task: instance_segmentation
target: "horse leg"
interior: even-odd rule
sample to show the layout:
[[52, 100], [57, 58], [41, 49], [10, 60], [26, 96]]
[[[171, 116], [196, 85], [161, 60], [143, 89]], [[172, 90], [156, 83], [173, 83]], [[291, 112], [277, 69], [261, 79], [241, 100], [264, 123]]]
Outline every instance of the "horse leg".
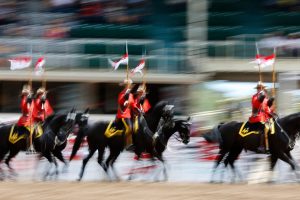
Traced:
[[[37, 172], [38, 170], [39, 164], [42, 158], [43, 157], [41, 153], [37, 155], [36, 160], [34, 166], [34, 168]], [[39, 173], [33, 173], [32, 180], [35, 181], [36, 179], [36, 175]]]
[[234, 166], [234, 162], [236, 161], [242, 150], [242, 148], [237, 148], [233, 150], [229, 152], [229, 153], [224, 162], [225, 166], [225, 167], [229, 164], [233, 172], [233, 175], [231, 181], [232, 183], [235, 182], [236, 177], [238, 177], [242, 182], [243, 180], [243, 178], [241, 174], [238, 169]]
[[51, 175], [51, 176], [55, 175], [55, 178], [56, 180], [59, 173], [58, 167], [58, 163], [56, 159], [53, 154], [51, 154], [53, 161], [53, 162], [55, 166], [55, 170]]
[[15, 176], [17, 176], [17, 174], [14, 169], [10, 166], [10, 160], [13, 158], [19, 153], [19, 149], [13, 149], [15, 150], [11, 150], [8, 156], [5, 160], [5, 163], [9, 169], [10, 175]]
[[168, 176], [167, 171], [166, 164], [164, 160], [162, 160], [163, 166], [164, 182], [165, 181], [167, 181], [168, 180]]
[[285, 153], [284, 152], [280, 152], [278, 155], [278, 158], [287, 163], [290, 165], [296, 176], [298, 182], [300, 181], [300, 177], [299, 174], [298, 174], [296, 169], [297, 165], [296, 165], [294, 160]]
[[[221, 149], [219, 152], [217, 159], [215, 162], [215, 164], [213, 168], [211, 179], [211, 181], [209, 182], [214, 183], [214, 177], [218, 167], [226, 154], [227, 154], [228, 151]], [[220, 178], [220, 182], [224, 181], [223, 180], [222, 176], [223, 174], [223, 172], [221, 176]]]
[[119, 155], [120, 155], [121, 151], [119, 151], [115, 153], [111, 161], [110, 160], [110, 165], [113, 173], [116, 179], [116, 181], [120, 181], [120, 178], [117, 173], [114, 167], [114, 164]]
[[129, 175], [127, 180], [132, 180], [135, 174], [135, 167], [138, 166], [139, 162], [141, 161], [140, 158], [141, 157], [141, 153], [137, 153], [136, 156], [136, 158], [132, 165], [132, 166], [128, 173]]
[[81, 181], [81, 180], [83, 176], [86, 165], [91, 157], [93, 156], [96, 150], [95, 148], [91, 149], [90, 147], [89, 152], [89, 153], [83, 160], [81, 170], [79, 176], [80, 177], [76, 180], [80, 181]]
[[[157, 155], [158, 160], [162, 163], [162, 171], [164, 176], [163, 180], [166, 181], [168, 180], [168, 176], [167, 171], [165, 164], [165, 162], [162, 156], [162, 155], [158, 156]], [[158, 177], [159, 173], [157, 173], [156, 179], [153, 179], [157, 181], [158, 179]]]
[[274, 181], [272, 180], [273, 178], [274, 169], [276, 164], [278, 160], [278, 156], [274, 154], [272, 154], [270, 158], [270, 174], [268, 176], [267, 182], [269, 183], [273, 183]]
[[[1, 166], [0, 167], [0, 181], [3, 181], [5, 178], [5, 174]], [[1, 151], [0, 154], [0, 165], [1, 163], [1, 162], [4, 158], [7, 152]]]
[[295, 163], [295, 161], [291, 154], [291, 151], [287, 151], [286, 154], [293, 162], [295, 165], [295, 173], [297, 178], [297, 182], [300, 182], [298, 171], [299, 171], [299, 165], [298, 165], [296, 161]]
[[[58, 167], [58, 163], [56, 159], [52, 153], [50, 151], [50, 156], [52, 160], [52, 162], [49, 161], [51, 166], [50, 167], [48, 174], [48, 175], [51, 179], [54, 175], [55, 176], [54, 179], [55, 180], [57, 180], [59, 172]], [[54, 163], [55, 169], [51, 174], [51, 172], [52, 166]]]
[[43, 152], [43, 156], [46, 157], [46, 158], [49, 162], [49, 166], [45, 171], [43, 177], [44, 182], [46, 179], [50, 174], [52, 168], [53, 162], [53, 158], [50, 151], [45, 151], [47, 152]]
[[114, 163], [117, 158], [121, 152], [120, 150], [113, 150], [111, 147], [110, 149], [110, 154], [107, 159], [105, 165], [106, 163], [107, 168], [106, 172], [109, 176], [108, 171], [108, 170], [110, 167], [112, 171], [113, 173], [113, 174], [118, 181], [119, 179], [119, 178], [113, 166]]
[[298, 165], [296, 161], [295, 163], [295, 161], [291, 154], [291, 151], [288, 151], [284, 153], [290, 158], [290, 159], [294, 161], [295, 166], [296, 170], [299, 170], [299, 165]]
[[52, 152], [54, 156], [60, 160], [60, 161], [64, 163], [64, 166], [62, 172], [63, 173], [67, 172], [68, 167], [68, 163], [64, 157], [63, 156], [62, 152], [59, 150], [55, 150]]
[[103, 169], [107, 177], [107, 166], [106, 166], [104, 162], [103, 164], [103, 157], [105, 150], [105, 146], [100, 146], [102, 147], [98, 147], [98, 157], [97, 161], [98, 163]]

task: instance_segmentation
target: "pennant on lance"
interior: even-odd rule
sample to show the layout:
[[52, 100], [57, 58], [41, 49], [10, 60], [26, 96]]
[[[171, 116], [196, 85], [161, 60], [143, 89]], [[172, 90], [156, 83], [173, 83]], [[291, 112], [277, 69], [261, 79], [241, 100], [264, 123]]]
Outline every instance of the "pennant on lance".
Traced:
[[128, 60], [129, 60], [127, 52], [121, 59], [115, 62], [109, 59], [108, 60], [111, 65], [113, 69], [113, 70], [117, 70], [119, 66], [123, 64], [124, 65], [128, 65]]
[[7, 60], [11, 63], [10, 68], [12, 70], [22, 69], [30, 67], [32, 62], [32, 57], [28, 56], [21, 56], [19, 57], [14, 58]]
[[40, 57], [37, 61], [35, 65], [35, 66], [34, 70], [36, 75], [42, 75], [44, 72], [45, 59], [44, 57]]
[[145, 64], [145, 59], [142, 59], [138, 65], [138, 66], [131, 70], [131, 73], [134, 74], [138, 72], [139, 73], [142, 75], [143, 75], [142, 69], [144, 68]]
[[[272, 54], [268, 56], [262, 56], [258, 54], [257, 56], [256, 54], [256, 59], [250, 63], [257, 63], [255, 64], [260, 65], [261, 68], [266, 68], [264, 67], [272, 66], [274, 64], [275, 60], [275, 54]], [[257, 69], [257, 66], [256, 67]]]

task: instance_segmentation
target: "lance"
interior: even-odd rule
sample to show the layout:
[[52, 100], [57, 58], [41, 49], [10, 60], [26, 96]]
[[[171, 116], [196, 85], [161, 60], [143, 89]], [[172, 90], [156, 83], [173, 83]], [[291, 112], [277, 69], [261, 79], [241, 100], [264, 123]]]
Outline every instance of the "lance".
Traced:
[[[29, 104], [30, 108], [29, 117], [30, 123], [29, 130], [30, 134], [29, 132], [30, 147], [29, 145], [30, 150], [33, 150], [31, 149], [32, 147], [32, 131], [33, 133], [32, 126], [33, 121], [32, 123], [33, 111], [33, 105], [32, 107], [33, 102], [31, 102], [30, 106]], [[32, 70], [31, 72], [32, 64], [32, 59], [31, 62], [29, 69], [30, 77], [29, 82], [29, 86], [32, 91]], [[31, 59], [33, 58], [32, 47], [32, 43], [30, 49]]]
[[145, 48], [145, 52], [143, 56], [142, 55], [142, 59], [144, 59], [145, 64], [144, 69], [144, 73], [142, 73], [142, 82], [145, 90], [146, 92], [146, 79], [145, 78], [147, 70], [146, 69], [146, 59], [145, 58], [146, 54], [146, 50]]
[[[261, 62], [258, 57], [258, 64], [259, 76], [259, 80], [262, 84], [262, 80], [261, 69], [260, 62]], [[256, 48], [257, 56], [259, 56], [259, 49], [257, 43], [256, 44]]]
[[276, 54], [276, 49], [274, 46], [274, 61], [272, 65], [272, 77], [273, 85], [272, 92], [272, 96], [275, 96], [276, 94], [275, 86], [276, 80], [275, 66]]
[[[276, 95], [276, 91], [275, 87], [276, 79], [275, 67], [276, 53], [276, 47], [274, 47], [274, 61], [272, 65], [272, 80], [273, 82], [272, 95], [274, 98]], [[274, 113], [276, 109], [276, 101], [273, 102], [274, 106]]]
[[[42, 77], [43, 75], [42, 80], [42, 86], [45, 90], [45, 93], [47, 91], [46, 88], [46, 80], [47, 82], [46, 78], [46, 74], [45, 76], [46, 72], [46, 67], [45, 66], [43, 70], [42, 74], [43, 72]], [[43, 104], [43, 106], [44, 106], [44, 105]]]
[[126, 41], [126, 54], [128, 58], [126, 68], [126, 74], [127, 84], [127, 88], [129, 88], [129, 64], [128, 66], [129, 61], [128, 50], [127, 43], [127, 39]]
[[29, 75], [29, 79], [28, 84], [31, 89], [32, 89], [32, 70], [31, 72], [32, 65], [33, 57], [32, 53], [33, 55], [32, 50], [32, 45], [31, 43], [30, 49], [30, 53], [31, 61], [30, 65], [28, 69]]

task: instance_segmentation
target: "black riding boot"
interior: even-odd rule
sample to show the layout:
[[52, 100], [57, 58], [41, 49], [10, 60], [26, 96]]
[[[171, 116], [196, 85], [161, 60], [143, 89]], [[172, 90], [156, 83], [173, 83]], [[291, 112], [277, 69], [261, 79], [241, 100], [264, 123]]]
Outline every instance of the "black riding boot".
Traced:
[[257, 149], [257, 153], [263, 153], [261, 154], [267, 153], [266, 150], [264, 143], [265, 139], [264, 138], [264, 132], [262, 132], [261, 135], [260, 141], [260, 145]]

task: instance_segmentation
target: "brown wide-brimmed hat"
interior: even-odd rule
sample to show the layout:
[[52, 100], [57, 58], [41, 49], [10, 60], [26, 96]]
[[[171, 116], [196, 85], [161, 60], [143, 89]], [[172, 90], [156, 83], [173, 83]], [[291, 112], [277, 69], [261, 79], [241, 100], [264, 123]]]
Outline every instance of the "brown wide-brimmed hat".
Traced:
[[259, 82], [257, 83], [256, 87], [253, 88], [256, 89], [260, 88], [265, 89], [266, 87], [266, 85], [265, 87], [261, 81], [257, 81]]
[[39, 87], [36, 93], [37, 94], [42, 94], [46, 92], [46, 89], [44, 87], [40, 87], [40, 89]]
[[141, 86], [140, 84], [137, 90], [138, 94], [140, 91], [142, 93], [146, 91], [146, 87], [143, 83]]
[[27, 84], [26, 83], [23, 87], [22, 92], [21, 91], [22, 95], [24, 94], [28, 94], [31, 93], [31, 86]]
[[124, 81], [118, 85], [121, 85], [119, 86], [128, 85], [132, 85], [133, 83], [132, 79], [124, 79]]

